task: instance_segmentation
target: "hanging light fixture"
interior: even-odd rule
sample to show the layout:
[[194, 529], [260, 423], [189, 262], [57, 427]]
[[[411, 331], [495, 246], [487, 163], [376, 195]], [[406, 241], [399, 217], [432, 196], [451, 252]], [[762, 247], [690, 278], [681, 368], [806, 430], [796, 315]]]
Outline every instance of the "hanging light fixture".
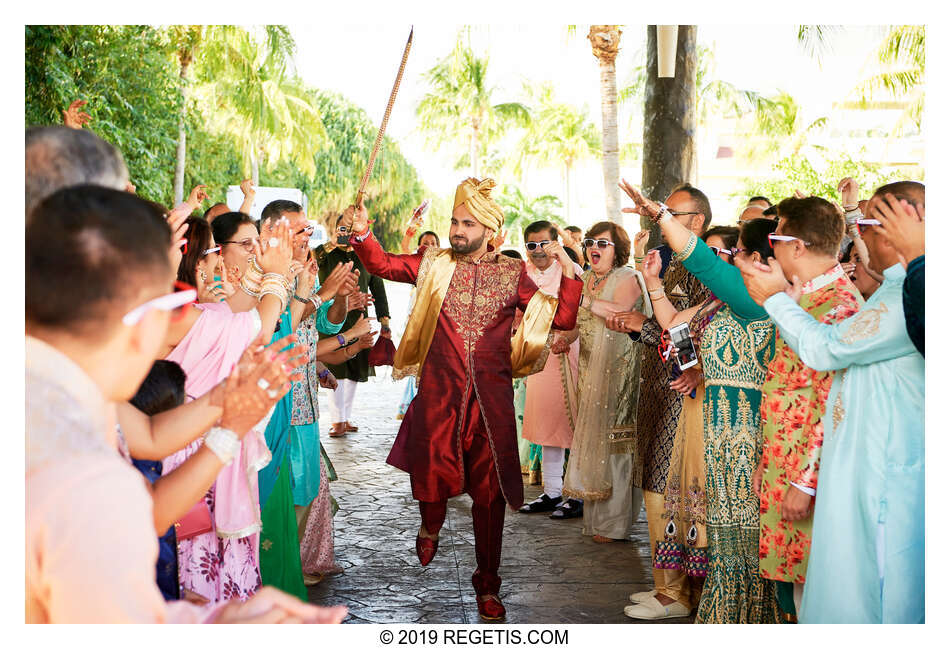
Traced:
[[673, 78], [675, 74], [678, 29], [678, 25], [656, 25], [657, 37], [658, 78]]

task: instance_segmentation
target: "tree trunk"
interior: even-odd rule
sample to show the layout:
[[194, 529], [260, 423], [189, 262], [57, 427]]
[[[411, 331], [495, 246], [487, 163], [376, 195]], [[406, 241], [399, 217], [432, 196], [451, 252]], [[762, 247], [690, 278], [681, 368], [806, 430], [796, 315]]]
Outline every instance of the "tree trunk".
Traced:
[[470, 165], [472, 176], [478, 179], [478, 127], [474, 123], [470, 139]]
[[174, 181], [174, 205], [180, 204], [184, 198], [184, 176], [186, 157], [186, 132], [185, 127], [187, 107], [187, 86], [186, 75], [190, 60], [180, 62], [180, 91], [182, 103], [179, 119], [179, 134], [176, 152], [176, 163]]
[[615, 60], [600, 59], [600, 66], [602, 122], [603, 155], [602, 159], [606, 202], [606, 214], [608, 220], [619, 224], [623, 222], [620, 208], [619, 169], [619, 155], [617, 113], [617, 94]]
[[[695, 183], [697, 162], [695, 136], [696, 128], [696, 26], [680, 25], [678, 29], [675, 78], [658, 78], [656, 25], [648, 25], [647, 41], [646, 77], [643, 132], [642, 193], [650, 199], [664, 201], [673, 187], [682, 182]], [[652, 248], [661, 242], [660, 231], [647, 217], [641, 217], [641, 227], [651, 230], [649, 244]]]
[[565, 163], [565, 179], [566, 201], [566, 215], [565, 217], [567, 226], [571, 224], [570, 217], [571, 198], [570, 185], [570, 177], [572, 164], [570, 160], [566, 160]]
[[259, 186], [259, 160], [258, 149], [256, 145], [251, 147], [250, 155], [251, 171], [252, 184], [256, 187]]

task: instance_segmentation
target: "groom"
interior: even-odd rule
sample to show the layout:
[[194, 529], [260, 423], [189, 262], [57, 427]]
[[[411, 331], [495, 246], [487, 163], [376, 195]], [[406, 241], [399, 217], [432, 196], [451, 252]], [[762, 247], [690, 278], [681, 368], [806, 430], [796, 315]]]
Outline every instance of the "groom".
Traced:
[[[472, 578], [482, 620], [503, 620], [506, 612], [498, 596], [501, 581], [498, 575], [506, 501], [515, 510], [524, 502], [514, 416], [512, 379], [541, 370], [547, 358], [550, 329], [573, 330], [582, 288], [572, 263], [560, 245], [551, 242], [545, 250], [557, 259], [563, 270], [557, 297], [543, 294], [529, 277], [524, 262], [501, 255], [488, 244], [504, 222], [504, 213], [490, 195], [495, 181], [469, 178], [457, 187], [450, 229], [451, 249], [428, 248], [411, 255], [386, 254], [370, 231], [365, 207], [349, 207], [340, 225], [352, 224], [352, 247], [369, 272], [385, 279], [416, 284], [417, 297], [395, 358], [394, 369], [417, 373], [420, 390], [406, 413], [387, 463], [410, 473], [413, 496], [420, 501], [422, 524], [415, 546], [421, 565], [427, 565], [435, 555], [448, 499], [464, 492], [471, 495], [477, 566]], [[524, 312], [522, 323], [512, 338], [516, 309]]]

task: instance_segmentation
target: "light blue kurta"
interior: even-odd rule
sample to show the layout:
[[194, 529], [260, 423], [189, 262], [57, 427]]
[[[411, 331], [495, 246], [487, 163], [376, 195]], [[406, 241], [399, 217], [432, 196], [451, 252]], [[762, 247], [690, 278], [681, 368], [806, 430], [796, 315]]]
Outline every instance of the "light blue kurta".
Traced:
[[924, 361], [907, 335], [902, 300], [903, 268], [898, 264], [884, 271], [885, 281], [856, 315], [831, 326], [819, 323], [783, 293], [768, 298], [764, 305], [786, 341], [807, 365], [818, 371], [837, 370], [823, 416], [824, 436], [814, 518], [812, 546], [799, 621], [805, 623], [923, 623], [924, 613]]

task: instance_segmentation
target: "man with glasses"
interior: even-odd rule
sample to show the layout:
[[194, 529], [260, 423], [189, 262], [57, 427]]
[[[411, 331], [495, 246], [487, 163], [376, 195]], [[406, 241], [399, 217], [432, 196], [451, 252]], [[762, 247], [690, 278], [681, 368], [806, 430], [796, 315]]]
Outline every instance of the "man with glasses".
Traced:
[[[651, 547], [655, 551], [657, 543], [664, 540], [664, 530], [669, 519], [665, 507], [664, 496], [676, 432], [684, 398], [692, 393], [701, 380], [703, 374], [696, 368], [690, 368], [674, 376], [675, 362], [667, 362], [657, 351], [662, 343], [663, 328], [654, 320], [634, 311], [622, 316], [626, 326], [623, 331], [632, 332], [631, 337], [642, 343], [641, 383], [637, 417], [637, 431], [641, 438], [640, 452], [643, 463], [642, 480], [640, 486], [643, 490]], [[692, 585], [683, 572], [653, 568], [654, 590], [632, 594], [630, 599], [636, 606], [627, 608], [636, 618], [657, 619], [686, 615], [697, 605], [701, 589]], [[705, 194], [687, 182], [673, 189], [665, 201], [674, 218], [701, 238], [711, 222], [711, 207]], [[666, 295], [679, 312], [703, 303], [709, 295], [709, 290], [674, 257], [663, 275], [663, 285]]]
[[[571, 445], [577, 404], [575, 391], [579, 353], [578, 332], [576, 328], [568, 332], [557, 332], [551, 345], [551, 352], [542, 371], [527, 377], [522, 436], [525, 440], [542, 446], [542, 460], [543, 492], [537, 499], [522, 506], [519, 511], [523, 513], [556, 512], [551, 518], [566, 519], [582, 516], [582, 502], [574, 498], [562, 503], [562, 493], [565, 452]], [[527, 226], [524, 231], [528, 261], [527, 274], [546, 295], [557, 296], [562, 276], [561, 266], [546, 249], [558, 241], [557, 227], [547, 221], [536, 221]], [[583, 275], [582, 268], [575, 263], [575, 277]]]
[[[307, 619], [340, 621], [346, 610], [318, 609], [272, 589], [265, 588], [247, 601], [202, 607], [183, 601], [166, 604], [155, 582], [156, 535], [152, 500], [140, 473], [121, 457], [117, 448], [115, 404], [132, 398], [160, 352], [174, 311], [195, 299], [194, 290], [168, 292], [176, 275], [167, 254], [171, 232], [157, 207], [126, 192], [88, 185], [61, 190], [36, 206], [37, 219], [26, 226], [26, 621], [31, 623], [202, 622], [274, 622]], [[239, 417], [221, 416], [234, 430], [213, 427], [203, 443], [222, 463], [234, 461], [235, 436], [251, 428], [289, 386], [286, 372], [255, 375], [242, 399], [254, 407], [241, 409], [248, 428], [239, 427]], [[228, 392], [240, 381], [243, 366], [228, 381]], [[63, 291], [63, 277], [69, 276], [70, 290]]]
[[[829, 237], [814, 240], [805, 229], [782, 218], [781, 234], [807, 240], [813, 245], [805, 247], [802, 241], [775, 241], [776, 258], [769, 271], [737, 259], [752, 299], [763, 305], [778, 327], [782, 343], [819, 375], [836, 372], [825, 397], [803, 422], [824, 431], [810, 555], [799, 619], [806, 623], [923, 623], [924, 615], [924, 362], [908, 335], [904, 319], [901, 288], [906, 274], [896, 247], [872, 226], [864, 230], [872, 268], [884, 274], [885, 282], [856, 313], [844, 319], [827, 317], [818, 322], [811, 310], [803, 310], [800, 302], [814, 300], [815, 279], [802, 285], [801, 269], [794, 273], [785, 266], [812, 249], [825, 249], [824, 254], [834, 254]], [[880, 204], [904, 199], [911, 206], [924, 208], [924, 185], [906, 180], [880, 187], [868, 203], [869, 217], [879, 219]], [[807, 481], [812, 468], [817, 468], [817, 453], [813, 453], [805, 466], [792, 455], [792, 482]], [[777, 419], [783, 435], [797, 436], [803, 412], [793, 410], [791, 419]], [[780, 218], [797, 204], [779, 203]], [[789, 555], [800, 553], [800, 543], [789, 544]], [[769, 568], [774, 553], [763, 556], [763, 569]], [[769, 406], [769, 396], [765, 395], [763, 413]], [[787, 387], [806, 388], [796, 382]], [[763, 481], [763, 506], [767, 503]], [[767, 518], [763, 515], [763, 535]]]
[[[760, 533], [760, 575], [775, 582], [779, 603], [788, 621], [794, 621], [800, 608], [811, 546], [812, 528], [812, 507], [818, 482], [819, 464], [824, 434], [821, 417], [835, 372], [819, 372], [807, 366], [782, 337], [778, 335], [775, 353], [762, 387], [762, 405], [763, 453], [753, 479], [753, 486], [761, 500]], [[817, 321], [830, 324], [846, 319], [859, 309], [864, 300], [837, 261], [839, 242], [844, 233], [844, 220], [832, 203], [817, 197], [785, 199], [776, 206], [779, 219], [775, 232], [768, 235], [769, 244], [787, 279], [798, 277], [804, 284], [800, 305]]]

